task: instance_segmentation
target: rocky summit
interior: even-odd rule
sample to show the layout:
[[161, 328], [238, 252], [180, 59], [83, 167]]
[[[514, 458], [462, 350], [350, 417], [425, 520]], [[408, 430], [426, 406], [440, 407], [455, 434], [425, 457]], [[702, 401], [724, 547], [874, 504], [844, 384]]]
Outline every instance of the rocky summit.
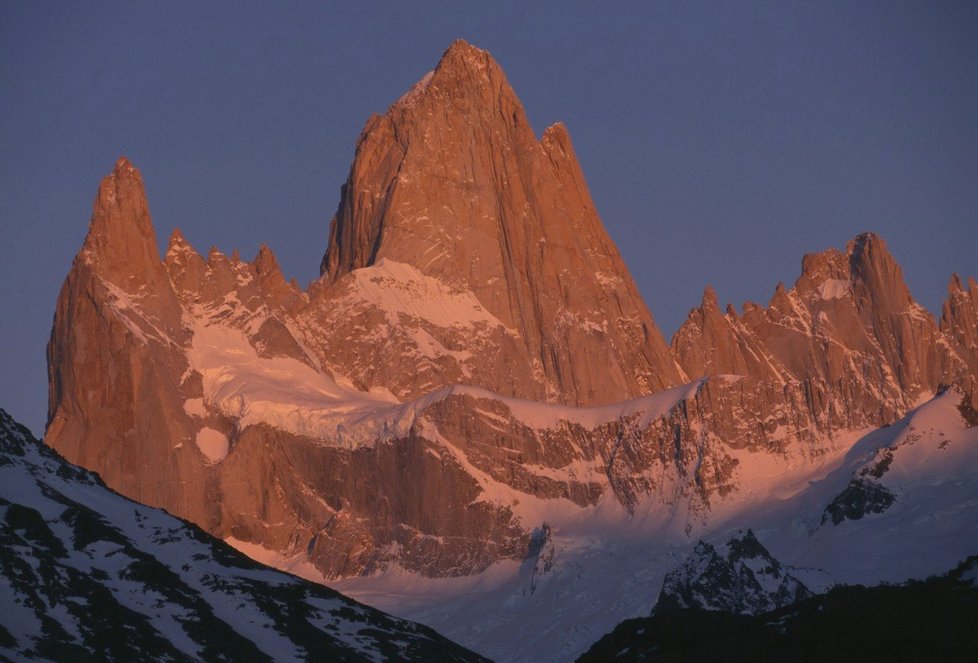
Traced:
[[[326, 300], [353, 281], [390, 279], [387, 272], [409, 266], [420, 279], [471, 299], [465, 310], [452, 311], [455, 325], [420, 318], [427, 335], [408, 338], [397, 350], [422, 355], [417, 371], [404, 371], [402, 365], [360, 367], [359, 358], [377, 343], [369, 334], [347, 354], [336, 349], [329, 356], [365, 385], [387, 387], [400, 397], [417, 397], [441, 385], [463, 381], [502, 395], [581, 406], [616, 402], [679, 384], [684, 380], [592, 202], [566, 127], [555, 123], [537, 140], [522, 106], [498, 64], [487, 53], [460, 41], [453, 43], [436, 67], [383, 115], [370, 118], [358, 142], [356, 155], [331, 227], [329, 245], [322, 263]], [[434, 352], [428, 336], [451, 352]], [[460, 334], [455, 328], [469, 319], [474, 325]], [[351, 306], [359, 310], [373, 302], [355, 301]]]
[[684, 609], [721, 610], [736, 614], [758, 614], [793, 604], [814, 595], [803, 581], [795, 577], [796, 570], [784, 567], [757, 539], [753, 532], [749, 529], [737, 534], [724, 545], [717, 547], [702, 541], [698, 542], [692, 554], [676, 569], [667, 574], [655, 606], [655, 611]]
[[[50, 401], [46, 443], [126, 496], [181, 516], [260, 559], [327, 581], [374, 578], [361, 596], [376, 596], [385, 587], [421, 597], [398, 608], [424, 614], [424, 602], [463, 577], [508, 578], [519, 589], [499, 600], [492, 620], [479, 611], [483, 633], [462, 633], [470, 644], [508, 627], [510, 635], [531, 624], [506, 602], [518, 594], [527, 607], [551, 599], [559, 577], [590, 578], [576, 563], [598, 546], [630, 546], [642, 538], [683, 546], [722, 532], [733, 519], [764, 511], [838, 468], [868, 431], [899, 422], [938, 394], [941, 412], [955, 410], [968, 422], [978, 407], [978, 287], [954, 276], [939, 324], [913, 297], [883, 239], [871, 233], [858, 234], [845, 249], [805, 255], [794, 287], [778, 285], [769, 303], [722, 308], [711, 288], [667, 346], [593, 205], [566, 128], [557, 123], [537, 137], [499, 65], [484, 50], [456, 41], [431, 72], [363, 129], [330, 231], [319, 278], [305, 289], [285, 279], [270, 248], [263, 246], [251, 262], [213, 249], [203, 256], [176, 229], [161, 257], [139, 171], [123, 158], [99, 186], [89, 230], [59, 297], [49, 349]], [[838, 498], [844, 485], [815, 505], [806, 538], [822, 536], [829, 525], [847, 527], [854, 513], [880, 514]], [[562, 642], [579, 654], [594, 632], [568, 624]], [[430, 624], [448, 618], [426, 612]]]

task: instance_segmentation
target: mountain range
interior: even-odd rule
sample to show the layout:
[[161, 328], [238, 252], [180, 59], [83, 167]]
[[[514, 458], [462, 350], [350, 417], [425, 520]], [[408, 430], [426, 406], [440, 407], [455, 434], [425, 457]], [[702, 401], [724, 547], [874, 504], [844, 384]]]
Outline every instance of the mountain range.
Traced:
[[[579, 654], [623, 618], [649, 613], [664, 579], [701, 540], [719, 545], [740, 528], [751, 527], [786, 564], [820, 568], [835, 582], [899, 581], [945, 571], [973, 553], [978, 527], [973, 497], [978, 455], [978, 283], [953, 276], [939, 321], [915, 302], [883, 238], [861, 233], [844, 248], [805, 255], [794, 286], [778, 284], [769, 303], [722, 309], [712, 288], [667, 344], [594, 207], [566, 127], [556, 123], [537, 138], [503, 72], [489, 54], [461, 41], [453, 43], [432, 72], [363, 129], [324, 252], [320, 277], [305, 289], [285, 279], [269, 247], [250, 261], [212, 249], [204, 257], [175, 229], [161, 257], [140, 172], [123, 157], [98, 188], [88, 233], [60, 293], [48, 350], [49, 410], [45, 443], [131, 499], [169, 512], [263, 561], [335, 587], [365, 602], [429, 625], [482, 654], [506, 660], [566, 659]], [[810, 590], [791, 584], [796, 599]]]

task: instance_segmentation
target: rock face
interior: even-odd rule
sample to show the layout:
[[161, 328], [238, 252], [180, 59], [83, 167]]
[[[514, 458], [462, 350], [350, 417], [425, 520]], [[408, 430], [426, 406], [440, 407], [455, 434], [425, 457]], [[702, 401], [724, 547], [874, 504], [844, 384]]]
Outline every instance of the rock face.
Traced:
[[407, 383], [402, 366], [358, 375], [368, 386], [394, 384], [397, 396], [416, 397], [436, 385], [464, 380], [503, 395], [577, 405], [610, 403], [657, 391], [684, 381], [613, 242], [606, 233], [591, 199], [565, 126], [555, 123], [537, 141], [520, 103], [497, 63], [486, 53], [459, 40], [448, 49], [436, 68], [381, 116], [370, 118], [358, 142], [356, 156], [331, 228], [329, 245], [321, 266], [327, 284], [339, 281], [355, 270], [390, 262], [410, 265], [420, 273], [418, 280], [432, 279], [457, 292], [471, 294], [488, 316], [485, 333], [500, 332], [487, 346], [493, 351], [444, 362]]
[[761, 380], [789, 385], [804, 393], [809, 416], [824, 430], [882, 426], [900, 417], [924, 395], [933, 395], [941, 384], [961, 383], [966, 389], [975, 373], [966, 349], [975, 335], [974, 302], [953, 282], [940, 329], [929, 313], [912, 299], [900, 269], [881, 238], [866, 232], [850, 242], [845, 253], [833, 249], [803, 258], [802, 273], [791, 290], [779, 285], [766, 310], [748, 301], [741, 316], [732, 307], [720, 313], [715, 294], [708, 288], [700, 308], [694, 310], [672, 340], [672, 349], [689, 376], [720, 374], [750, 375]]
[[968, 287], [964, 287], [958, 275], [954, 274], [948, 286], [948, 297], [943, 307], [940, 328], [949, 347], [949, 351], [956, 360], [957, 371], [954, 382], [962, 385], [970, 396], [971, 409], [978, 409], [978, 383], [975, 378], [978, 374], [978, 285], [974, 278], [969, 277], [967, 281]]
[[57, 450], [77, 463], [97, 469], [109, 486], [142, 502], [172, 505], [177, 513], [190, 513], [181, 484], [200, 481], [200, 465], [171, 450], [175, 443], [193, 435], [192, 428], [182, 409], [186, 362], [182, 349], [190, 334], [181, 321], [181, 309], [158, 253], [140, 173], [123, 157], [99, 187], [87, 238], [60, 293], [48, 352], [49, 382], [48, 436], [57, 442]]
[[0, 656], [7, 660], [221, 660], [233, 658], [260, 661], [304, 659], [312, 653], [329, 660], [401, 660], [486, 661], [423, 626], [388, 616], [319, 585], [265, 568], [186, 522], [113, 493], [94, 474], [66, 463], [0, 409], [0, 567], [4, 581], [0, 594]]
[[[272, 378], [285, 372], [298, 381], [311, 379], [313, 384], [291, 386], [315, 413], [325, 384], [337, 397], [324, 405], [340, 407], [352, 400], [390, 411], [392, 403], [364, 398], [351, 388], [341, 388], [320, 370], [291, 330], [299, 324], [291, 314], [308, 306], [308, 296], [284, 281], [272, 253], [264, 248], [251, 264], [212, 250], [206, 261], [175, 231], [163, 262], [158, 257], [139, 172], [122, 159], [100, 187], [89, 234], [61, 293], [49, 350], [51, 377], [48, 443], [70, 459], [94, 469], [117, 491], [194, 521], [217, 536], [260, 543], [274, 550], [303, 551], [329, 576], [359, 573], [396, 558], [409, 568], [431, 574], [463, 573], [485, 567], [497, 558], [524, 554], [526, 534], [505, 510], [489, 503], [469, 505], [478, 493], [478, 483], [449, 457], [442, 461], [407, 424], [365, 447], [343, 447], [335, 423], [330, 432], [335, 444], [324, 444], [304, 428], [241, 424], [248, 408], [242, 399], [253, 394], [259, 407], [279, 390], [291, 388]], [[236, 383], [218, 394], [235, 367], [237, 380], [255, 389], [242, 395]], [[378, 530], [376, 516], [387, 523]]]
[[566, 133], [558, 124], [537, 140], [500, 68], [487, 54], [459, 41], [451, 47], [431, 74], [364, 129], [331, 231], [320, 278], [305, 291], [285, 278], [267, 246], [250, 262], [212, 250], [202, 257], [176, 230], [161, 261], [139, 173], [123, 159], [101, 185], [86, 240], [61, 291], [49, 346], [50, 400], [46, 442], [71, 460], [99, 472], [110, 488], [190, 520], [222, 539], [265, 548], [288, 562], [310, 561], [326, 579], [375, 572], [395, 566], [430, 577], [478, 573], [499, 560], [525, 561], [535, 545], [532, 532], [603, 505], [627, 516], [665, 514], [687, 535], [783, 469], [815, 465], [840, 448], [847, 432], [891, 423], [941, 384], [958, 383], [973, 400], [978, 353], [974, 289], [953, 284], [940, 326], [909, 296], [898, 266], [879, 237], [860, 234], [846, 250], [807, 256], [794, 289], [778, 288], [769, 306], [722, 313], [710, 289], [667, 349], [594, 208]]

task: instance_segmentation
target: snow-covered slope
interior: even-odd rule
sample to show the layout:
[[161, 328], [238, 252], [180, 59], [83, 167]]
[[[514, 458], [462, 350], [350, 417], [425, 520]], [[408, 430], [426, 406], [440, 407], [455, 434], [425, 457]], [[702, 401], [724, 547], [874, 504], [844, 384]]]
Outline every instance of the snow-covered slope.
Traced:
[[[714, 549], [729, 549], [729, 540], [743, 538], [740, 529], [749, 527], [790, 575], [816, 593], [836, 583], [900, 582], [943, 572], [978, 550], [978, 428], [968, 423], [965, 397], [952, 388], [921, 405], [897, 423], [868, 433], [816, 465], [787, 460], [777, 462], [768, 454], [742, 455], [740, 482], [755, 486], [726, 501], [715, 519], [697, 530], [699, 538]], [[583, 510], [539, 512], [552, 530], [553, 555], [548, 573], [534, 574], [535, 563], [500, 562], [481, 575], [466, 578], [432, 579], [394, 570], [371, 577], [342, 580], [330, 585], [370, 604], [425, 623], [495, 659], [511, 661], [570, 661], [624, 619], [650, 614], [667, 577], [695, 553], [695, 542], [673, 518], [677, 507], [648, 500], [631, 515], [609, 499]], [[884, 510], [835, 523], [824, 514], [853, 481], [868, 477], [894, 495], [892, 504]], [[879, 478], [880, 459], [892, 457]]]
[[768, 544], [775, 557], [798, 566], [818, 566], [828, 571], [837, 582], [854, 583], [894, 582], [936, 574], [978, 551], [978, 426], [968, 418], [968, 400], [959, 390], [951, 388], [917, 408], [897, 422], [863, 437], [849, 450], [839, 468], [811, 486], [795, 499], [779, 505], [769, 525], [754, 526], [756, 534]]
[[130, 501], [107, 489], [95, 475], [65, 462], [0, 411], [0, 658], [19, 660], [280, 660], [482, 660], [427, 628], [389, 616], [322, 587], [261, 566], [184, 521]]

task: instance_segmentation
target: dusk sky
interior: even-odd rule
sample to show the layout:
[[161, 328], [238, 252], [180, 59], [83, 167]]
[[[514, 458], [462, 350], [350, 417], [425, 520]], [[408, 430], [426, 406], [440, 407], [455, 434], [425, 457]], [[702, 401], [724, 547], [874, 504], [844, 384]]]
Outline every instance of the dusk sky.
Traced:
[[161, 247], [175, 225], [202, 254], [212, 245], [251, 258], [262, 241], [274, 248], [286, 275], [305, 285], [315, 279], [356, 140], [368, 116], [385, 109], [436, 64], [451, 41], [461, 37], [493, 54], [507, 74], [537, 132], [561, 119], [568, 127], [596, 204], [665, 336], [670, 337], [710, 282], [723, 302], [768, 301], [778, 282], [794, 283], [803, 254], [839, 246], [866, 229], [882, 234], [902, 266], [913, 296], [938, 316], [950, 274], [978, 275], [978, 2], [740, 3], [385, 3], [7, 2], [0, 10], [0, 406], [41, 435], [46, 417], [47, 379], [44, 354], [59, 289], [83, 240], [99, 181], [123, 153], [142, 171]]

